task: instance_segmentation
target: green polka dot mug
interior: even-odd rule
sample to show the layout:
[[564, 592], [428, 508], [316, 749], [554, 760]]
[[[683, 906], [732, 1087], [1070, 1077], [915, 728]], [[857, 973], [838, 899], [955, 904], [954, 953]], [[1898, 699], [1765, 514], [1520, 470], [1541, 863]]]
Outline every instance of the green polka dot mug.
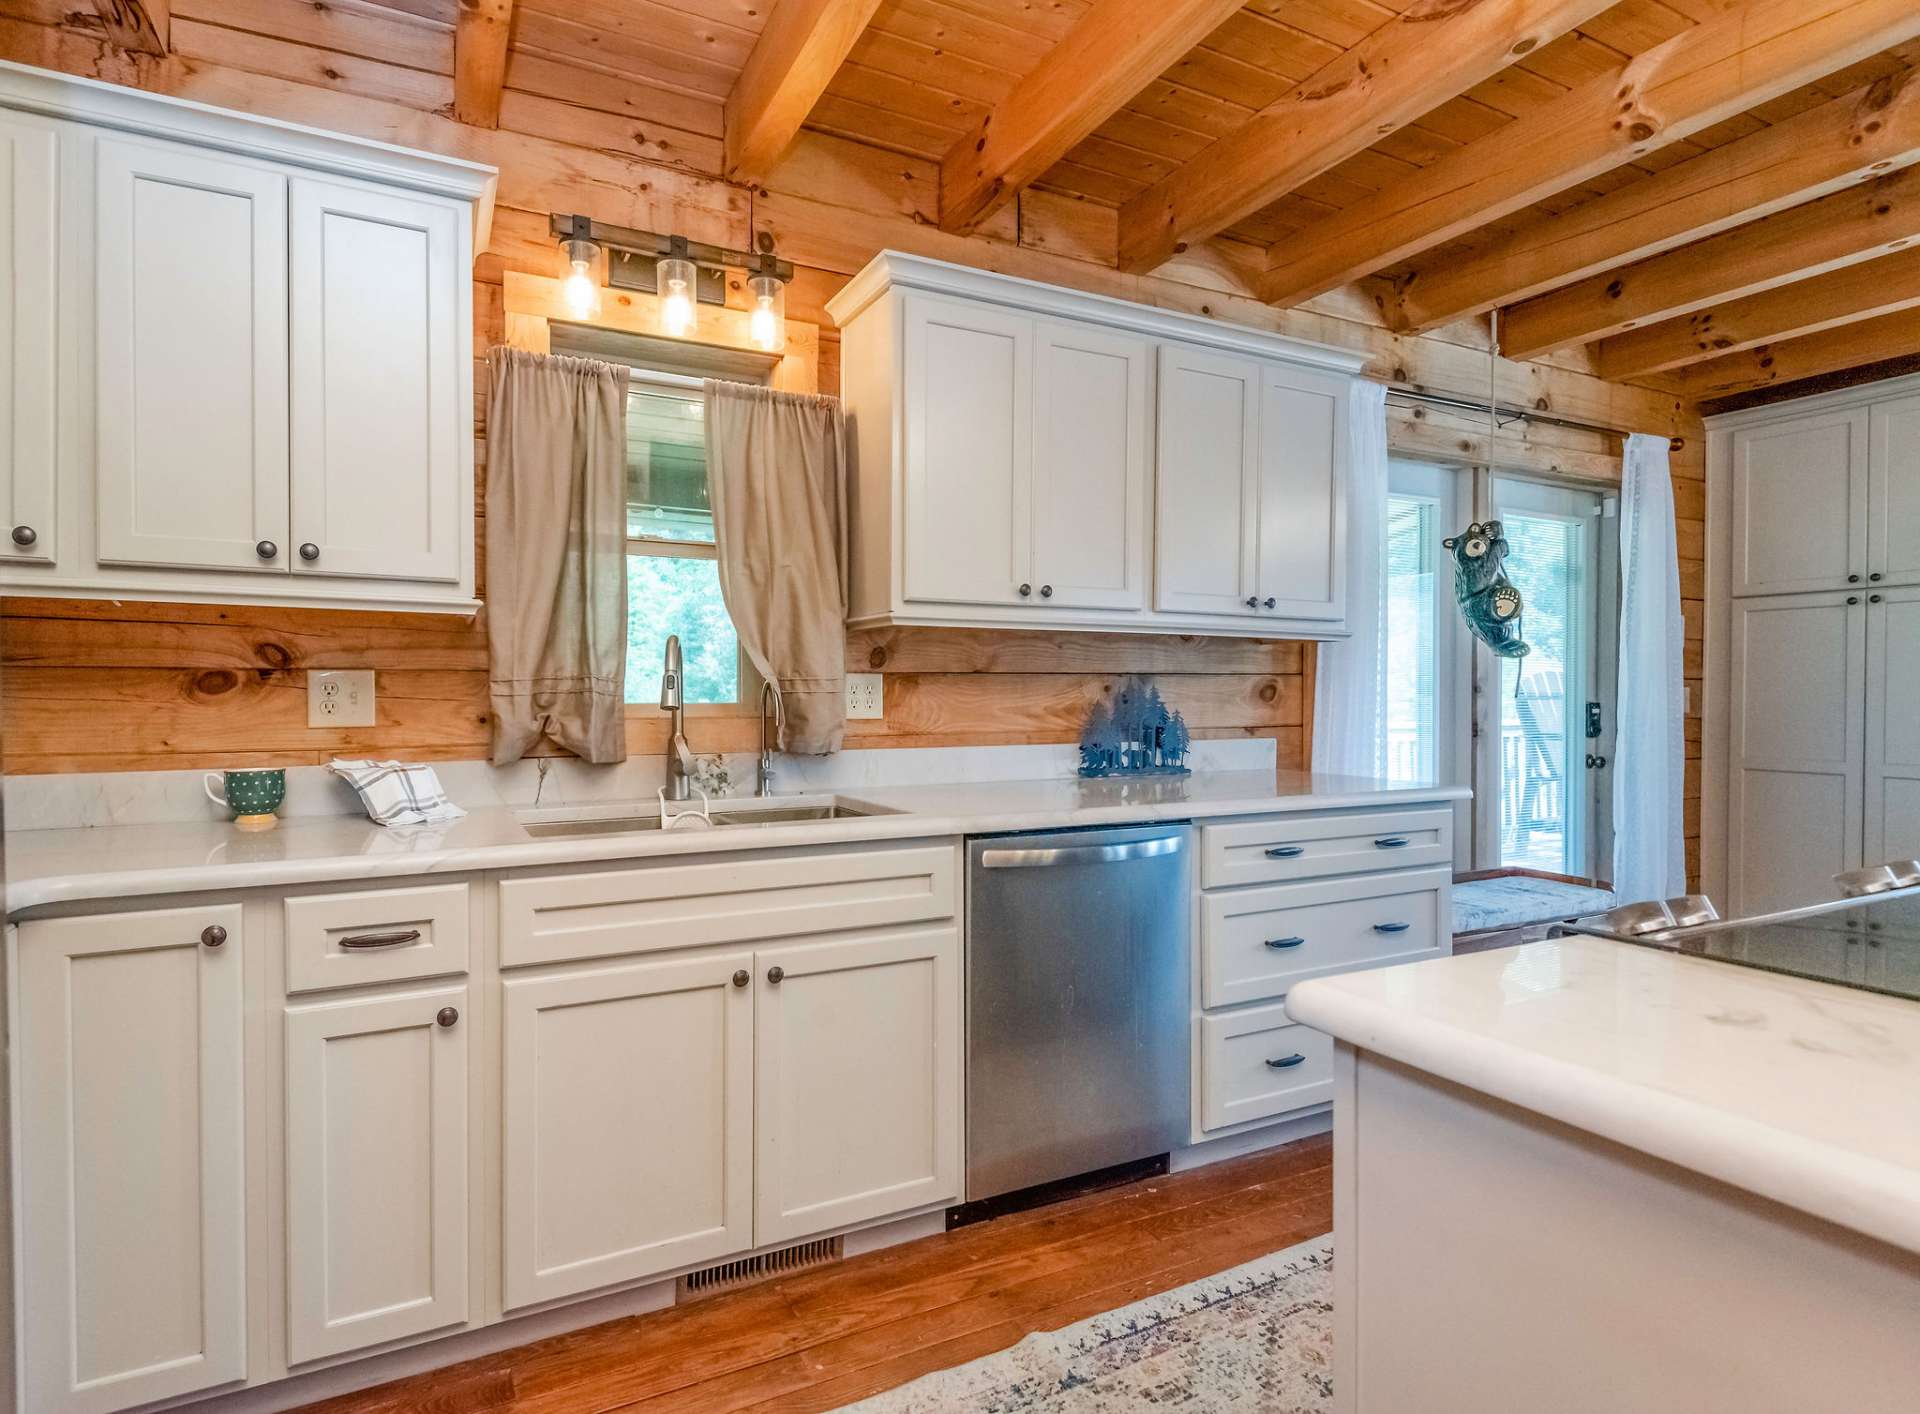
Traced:
[[236, 827], [245, 830], [264, 830], [274, 828], [276, 822], [274, 813], [284, 801], [286, 784], [284, 768], [241, 769], [207, 773], [202, 783], [209, 799], [231, 810]]

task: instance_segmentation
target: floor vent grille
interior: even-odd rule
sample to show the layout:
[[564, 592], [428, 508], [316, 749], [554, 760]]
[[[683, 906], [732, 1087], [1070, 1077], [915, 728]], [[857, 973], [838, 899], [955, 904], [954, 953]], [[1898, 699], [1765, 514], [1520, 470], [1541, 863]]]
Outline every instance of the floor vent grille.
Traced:
[[840, 1260], [843, 1255], [843, 1238], [836, 1236], [804, 1242], [780, 1249], [730, 1261], [682, 1275], [676, 1281], [676, 1300], [683, 1303]]

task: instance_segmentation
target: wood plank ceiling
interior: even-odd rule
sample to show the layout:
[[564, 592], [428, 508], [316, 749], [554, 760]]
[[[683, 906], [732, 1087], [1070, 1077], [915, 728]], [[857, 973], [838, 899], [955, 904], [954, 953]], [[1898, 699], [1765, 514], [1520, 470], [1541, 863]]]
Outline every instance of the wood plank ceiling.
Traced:
[[[221, 11], [276, 11], [269, 29], [351, 25], [357, 13], [413, 20], [421, 43], [456, 29], [455, 116], [487, 127], [503, 103], [555, 107], [534, 129], [645, 110], [650, 154], [750, 184], [763, 178], [803, 127], [940, 164], [942, 227], [970, 230], [1026, 185], [1110, 211], [1116, 266], [1139, 272], [1210, 240], [1268, 303], [1296, 306], [1357, 280], [1390, 328], [1416, 332], [1500, 310], [1502, 351], [1520, 359], [1590, 344], [1596, 370], [1702, 398], [1739, 393], [1920, 349], [1920, 160], [1920, 5], [1913, 0], [686, 0], [241, 0], [236, 7], [172, 0], [173, 28], [238, 22]], [[8, 0], [8, 8], [55, 9], [62, 0]]]

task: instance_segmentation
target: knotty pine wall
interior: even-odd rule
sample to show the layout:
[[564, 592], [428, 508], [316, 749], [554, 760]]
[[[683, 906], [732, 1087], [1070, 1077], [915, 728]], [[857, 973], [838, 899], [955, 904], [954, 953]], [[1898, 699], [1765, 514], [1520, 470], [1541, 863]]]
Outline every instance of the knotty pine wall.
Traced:
[[[669, 57], [656, 75], [609, 72], [604, 54], [564, 52], [567, 28], [548, 24], [549, 54], [514, 53], [497, 133], [451, 121], [453, 1], [173, 0], [172, 55], [133, 58], [106, 47], [73, 0], [0, 0], [0, 57], [382, 140], [490, 161], [502, 171], [493, 240], [476, 268], [476, 356], [503, 336], [500, 283], [506, 270], [558, 274], [546, 213], [558, 210], [743, 248], [765, 234], [801, 269], [788, 297], [791, 315], [830, 327], [822, 302], [876, 251], [888, 246], [1364, 350], [1373, 376], [1459, 394], [1485, 395], [1485, 333], [1472, 323], [1413, 339], [1385, 331], [1365, 290], [1338, 291], [1297, 310], [1275, 310], [1248, 297], [1247, 274], [1263, 265], [1263, 252], [1216, 241], [1143, 278], [1113, 270], [1114, 210], [1031, 190], [972, 237], [939, 232], [935, 164], [809, 131], [762, 188], [719, 181], [720, 103], [676, 85]], [[1, 606], [5, 664], [0, 693], [8, 772], [38, 772], [312, 763], [346, 752], [442, 759], [483, 755], [487, 742], [484, 620], [328, 611], [12, 600]], [[1284, 766], [1305, 760], [1313, 653], [1308, 645], [1157, 637], [921, 630], [858, 634], [849, 642], [849, 667], [889, 673], [886, 720], [850, 724], [850, 740], [868, 746], [1071, 741], [1088, 705], [1125, 672], [1153, 672], [1202, 736], [1272, 736]], [[1667, 389], [1603, 382], [1577, 353], [1499, 367], [1504, 400], [1673, 437], [1688, 624], [1690, 850], [1697, 849], [1704, 461], [1699, 419]], [[305, 726], [303, 671], [310, 666], [366, 666], [378, 671], [379, 724], [370, 730], [312, 731]], [[1589, 477], [1617, 465], [1618, 441], [1547, 429], [1504, 435], [1495, 449], [1502, 464]], [[1469, 423], [1435, 416], [1395, 424], [1395, 445], [1423, 455], [1485, 460], [1488, 440]], [[698, 750], [751, 748], [751, 719], [701, 716], [690, 727]], [[629, 719], [631, 750], [660, 750], [660, 724], [643, 713]], [[837, 386], [837, 343], [822, 338], [821, 387]], [[484, 476], [484, 407], [475, 418]]]

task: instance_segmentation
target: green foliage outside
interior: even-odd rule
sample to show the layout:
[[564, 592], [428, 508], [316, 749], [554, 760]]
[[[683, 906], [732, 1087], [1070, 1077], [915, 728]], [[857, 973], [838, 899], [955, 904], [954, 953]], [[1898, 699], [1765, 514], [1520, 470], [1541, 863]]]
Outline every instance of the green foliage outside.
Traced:
[[678, 633], [684, 658], [686, 703], [733, 702], [739, 700], [739, 643], [722, 598], [715, 560], [643, 555], [628, 556], [628, 629], [625, 697], [628, 702], [657, 703], [666, 637]]

